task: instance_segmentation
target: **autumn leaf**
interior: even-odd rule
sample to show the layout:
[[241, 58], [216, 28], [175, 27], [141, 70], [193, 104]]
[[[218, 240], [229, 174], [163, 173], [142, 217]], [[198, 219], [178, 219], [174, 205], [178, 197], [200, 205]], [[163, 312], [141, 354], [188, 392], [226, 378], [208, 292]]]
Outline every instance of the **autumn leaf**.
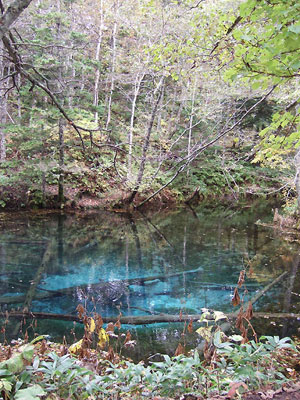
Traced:
[[175, 356], [180, 356], [178, 355], [184, 354], [184, 346], [183, 348], [182, 344], [179, 343], [177, 347], [175, 352]]
[[189, 325], [188, 323], [188, 328], [187, 328], [189, 333], [192, 333], [193, 331], [193, 320], [190, 320]]
[[208, 342], [211, 340], [212, 334], [212, 330], [213, 326], [212, 325], [208, 327], [201, 327], [195, 331], [202, 337], [202, 338]]
[[111, 321], [110, 324], [109, 322], [106, 328], [106, 332], [113, 332], [114, 330], [114, 325]]
[[93, 333], [95, 330], [95, 326], [96, 328], [95, 322], [93, 318], [90, 318], [89, 320], [88, 329], [89, 333]]
[[236, 395], [238, 390], [241, 386], [246, 390], [248, 389], [248, 386], [243, 382], [232, 382], [231, 384], [230, 382], [230, 387], [231, 387], [228, 393], [227, 392], [227, 397], [232, 398]]
[[83, 339], [82, 339], [77, 342], [73, 344], [69, 347], [69, 351], [72, 353], [76, 353], [81, 349], [83, 341]]
[[126, 336], [124, 343], [124, 345], [131, 340], [131, 335], [130, 331], [127, 331]]
[[238, 306], [240, 303], [240, 298], [239, 293], [237, 288], [235, 288], [234, 293], [232, 300], [233, 307], [234, 306]]
[[78, 313], [80, 319], [82, 319], [83, 315], [85, 314], [85, 310], [82, 304], [79, 304], [76, 309]]
[[109, 346], [108, 352], [106, 358], [107, 360], [112, 361], [114, 360], [115, 356], [115, 354], [113, 350], [112, 346]]
[[250, 301], [249, 304], [245, 314], [245, 318], [249, 320], [251, 320], [253, 317], [253, 309], [252, 304]]
[[98, 343], [98, 345], [101, 349], [105, 347], [106, 343], [110, 342], [109, 341], [109, 337], [105, 330], [102, 328], [101, 328], [98, 334], [98, 340], [99, 338], [97, 345]]
[[243, 285], [245, 281], [245, 270], [244, 270], [240, 271], [240, 273], [238, 282], [238, 286], [240, 289], [242, 285]]
[[235, 323], [236, 328], [240, 330], [241, 331], [242, 331], [243, 325], [243, 318], [244, 314], [242, 306], [237, 316], [236, 325]]
[[94, 318], [96, 326], [96, 332], [100, 332], [98, 331], [102, 328], [103, 324], [103, 320], [101, 316], [102, 315], [96, 314], [95, 313]]

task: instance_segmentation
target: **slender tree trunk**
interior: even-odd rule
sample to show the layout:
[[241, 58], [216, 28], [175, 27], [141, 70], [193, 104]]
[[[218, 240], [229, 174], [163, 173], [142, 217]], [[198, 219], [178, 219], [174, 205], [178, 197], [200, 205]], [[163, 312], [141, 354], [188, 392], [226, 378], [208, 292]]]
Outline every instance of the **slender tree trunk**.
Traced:
[[[168, 132], [168, 138], [170, 141], [176, 132], [176, 125], [180, 122], [181, 116], [185, 101], [185, 97], [186, 87], [185, 89], [183, 88], [181, 89], [181, 93], [178, 92], [177, 87], [174, 94], [174, 98], [172, 115], [174, 115], [173, 119], [170, 124]], [[177, 111], [175, 114], [176, 106], [179, 101], [180, 103]]]
[[[58, 189], [58, 204], [61, 209], [64, 207], [64, 127], [65, 121], [63, 117], [60, 117], [58, 121], [58, 134], [59, 166]], [[59, 78], [58, 85], [58, 90], [62, 92], [63, 86], [62, 87], [63, 80], [63, 72], [64, 66], [61, 52], [61, 48], [58, 48], [57, 53], [58, 59], [60, 63], [58, 74]], [[57, 35], [58, 41], [61, 41], [61, 23], [62, 22], [58, 21], [57, 26]], [[57, 0], [57, 9], [60, 14], [62, 12], [61, 7], [61, 0]], [[63, 105], [64, 100], [63, 93], [58, 95], [60, 102]]]
[[137, 74], [135, 81], [134, 89], [134, 93], [133, 97], [132, 102], [131, 112], [130, 127], [128, 135], [128, 164], [127, 179], [129, 182], [132, 178], [132, 163], [133, 141], [133, 136], [134, 124], [136, 105], [137, 99], [140, 89], [141, 83], [144, 77], [144, 74], [141, 75]]
[[[95, 61], [99, 64], [100, 56], [100, 52], [101, 48], [103, 31], [104, 23], [103, 2], [103, 0], [100, 0], [100, 24], [98, 32], [98, 39], [95, 57]], [[94, 107], [96, 108], [95, 115], [95, 124], [98, 125], [99, 114], [97, 108], [99, 104], [99, 92], [100, 72], [99, 65], [97, 65], [96, 68], [96, 72], [94, 88]]]
[[295, 156], [294, 161], [295, 168], [296, 170], [295, 183], [297, 195], [297, 212], [299, 216], [300, 214], [300, 150], [298, 150]]
[[[18, 124], [21, 125], [22, 113], [21, 96], [19, 92], [18, 91], [17, 97], [18, 113]], [[17, 82], [19, 89], [21, 85], [21, 76], [22, 75], [18, 74], [18, 78]]]
[[[6, 80], [1, 80], [0, 95], [0, 162], [6, 160], [6, 142], [5, 127], [7, 120], [7, 97], [6, 90], [8, 86], [8, 79], [4, 79]], [[0, 47], [0, 78], [3, 79], [7, 73], [5, 66], [4, 50], [1, 42]]]
[[161, 89], [162, 93], [160, 100], [159, 107], [158, 107], [157, 124], [157, 130], [160, 131], [161, 129], [162, 112], [163, 108], [164, 95], [165, 91], [165, 85], [163, 81]]
[[128, 200], [128, 204], [132, 203], [141, 185], [144, 173], [147, 155], [148, 147], [149, 149], [150, 139], [151, 135], [155, 118], [161, 98], [162, 94], [161, 86], [163, 83], [164, 78], [162, 77], [158, 85], [159, 94], [153, 108], [151, 116], [147, 130], [144, 142], [141, 161], [135, 186]]
[[115, 77], [116, 57], [116, 45], [117, 27], [117, 23], [116, 19], [113, 26], [112, 41], [112, 57], [111, 76], [111, 80], [109, 96], [108, 101], [107, 114], [106, 129], [108, 129], [111, 119], [111, 114], [112, 98], [114, 90]]
[[[194, 110], [195, 98], [196, 86], [196, 82], [195, 82], [192, 90], [191, 109], [189, 124], [188, 139], [188, 144], [187, 155], [189, 159], [191, 151], [192, 132], [194, 116]], [[189, 166], [188, 164], [187, 171], [187, 176], [189, 176]]]
[[59, 169], [58, 190], [58, 203], [60, 208], [63, 208], [64, 204], [64, 119], [61, 117], [59, 120]]

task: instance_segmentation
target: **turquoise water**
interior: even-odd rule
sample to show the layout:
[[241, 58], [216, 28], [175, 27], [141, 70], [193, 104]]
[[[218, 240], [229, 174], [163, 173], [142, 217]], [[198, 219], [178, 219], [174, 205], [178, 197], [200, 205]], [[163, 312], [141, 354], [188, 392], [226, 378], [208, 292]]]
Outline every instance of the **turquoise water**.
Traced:
[[[2, 310], [22, 308], [24, 299], [29, 310], [63, 314], [76, 314], [76, 306], [83, 303], [89, 312], [96, 311], [106, 317], [118, 315], [121, 311], [123, 315], [178, 314], [182, 312], [199, 314], [203, 307], [230, 312], [234, 311], [230, 301], [241, 270], [251, 265], [252, 275], [247, 277], [247, 300], [283, 272], [290, 271], [289, 277], [272, 289], [254, 305], [256, 310], [270, 312], [299, 312], [299, 297], [291, 293], [299, 293], [298, 248], [296, 243], [284, 240], [280, 234], [272, 229], [255, 224], [257, 220], [267, 222], [271, 220], [271, 210], [268, 204], [257, 203], [239, 210], [219, 207], [214, 209], [202, 207], [192, 210], [187, 208], [146, 216], [138, 213], [134, 216], [101, 212], [67, 214], [43, 213], [25, 213], [3, 214], [0, 219], [0, 301]], [[71, 327], [61, 321], [39, 322], [41, 329], [57, 339]], [[157, 325], [149, 327], [152, 336], [164, 338], [173, 325]], [[45, 261], [45, 252], [51, 255]]]

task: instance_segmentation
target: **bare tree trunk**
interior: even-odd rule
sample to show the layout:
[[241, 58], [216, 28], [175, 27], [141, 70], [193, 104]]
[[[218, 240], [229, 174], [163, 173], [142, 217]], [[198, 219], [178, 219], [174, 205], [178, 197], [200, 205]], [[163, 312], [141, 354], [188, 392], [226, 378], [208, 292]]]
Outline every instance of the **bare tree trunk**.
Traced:
[[[116, 19], [113, 26], [112, 41], [112, 59], [111, 74], [111, 78], [110, 91], [108, 101], [108, 106], [107, 115], [106, 128], [107, 130], [111, 120], [111, 114], [112, 98], [114, 90], [115, 77], [116, 57], [116, 46], [117, 26], [117, 22]], [[117, 6], [118, 8], [118, 3]]]
[[[190, 158], [191, 148], [192, 133], [194, 116], [194, 109], [195, 99], [196, 85], [197, 81], [196, 80], [192, 89], [191, 109], [189, 124], [188, 139], [188, 147], [187, 152], [188, 158]], [[188, 164], [187, 171], [187, 176], [189, 176], [189, 166]]]
[[295, 183], [297, 195], [297, 212], [299, 216], [300, 214], [300, 150], [298, 150], [295, 156], [294, 161], [295, 168], [296, 170]]
[[[18, 91], [17, 97], [18, 101], [17, 99], [18, 109], [18, 124], [21, 125], [22, 111], [21, 100], [21, 96], [19, 92]], [[18, 85], [19, 89], [21, 85], [21, 76], [22, 75], [18, 74]]]
[[60, 208], [63, 208], [64, 204], [64, 119], [61, 117], [59, 120], [59, 169], [58, 190], [58, 203]]
[[[64, 207], [64, 119], [60, 116], [58, 123], [58, 136], [59, 144], [58, 148], [59, 152], [59, 168], [58, 189], [58, 204], [61, 209]], [[60, 65], [58, 73], [59, 78], [58, 87], [58, 91], [62, 91], [63, 75], [64, 64], [62, 59], [61, 48], [58, 48], [57, 52], [58, 60], [60, 61]], [[57, 37], [60, 42], [61, 39], [61, 25], [59, 20], [57, 26]], [[57, 0], [57, 9], [60, 14], [61, 12], [61, 0]], [[64, 101], [63, 94], [62, 92], [59, 96], [62, 105]]]
[[[6, 79], [1, 82], [0, 95], [0, 162], [5, 160], [6, 158], [6, 145], [5, 126], [7, 118], [7, 100], [6, 89], [8, 85], [8, 79]], [[1, 42], [0, 51], [0, 77], [2, 81], [3, 77], [4, 79], [6, 74], [5, 67], [4, 49], [3, 48], [2, 44]]]
[[178, 101], [177, 95], [179, 98], [180, 96], [179, 102], [180, 100], [180, 104], [179, 106], [176, 114], [173, 119], [175, 120], [173, 121], [171, 121], [170, 126], [168, 132], [168, 139], [172, 139], [172, 138], [176, 132], [176, 126], [180, 121], [181, 116], [185, 101], [185, 96], [186, 88], [181, 90], [181, 96], [178, 92], [176, 88], [176, 91], [175, 89], [174, 98], [173, 108], [175, 112], [176, 104]]
[[144, 74], [139, 75], [138, 73], [135, 80], [134, 91], [134, 95], [133, 95], [131, 111], [130, 127], [128, 135], [128, 162], [127, 179], [129, 182], [132, 178], [132, 160], [133, 140], [133, 134], [134, 124], [136, 105], [137, 98], [140, 90], [140, 86], [142, 81], [144, 77]]
[[[98, 63], [100, 59], [100, 52], [101, 48], [103, 31], [104, 23], [103, 2], [103, 0], [100, 0], [100, 24], [98, 32], [98, 39], [95, 57], [95, 61]], [[95, 124], [98, 125], [99, 114], [97, 109], [99, 102], [99, 92], [100, 72], [99, 65], [97, 65], [96, 68], [96, 72], [94, 88], [94, 107], [96, 108], [95, 115]]]
[[162, 77], [158, 85], [157, 90], [159, 90], [159, 94], [153, 108], [151, 116], [147, 130], [142, 152], [142, 156], [137, 178], [136, 183], [131, 195], [128, 200], [128, 204], [132, 203], [141, 185], [144, 173], [147, 155], [147, 152], [149, 147], [151, 134], [152, 132], [154, 121], [162, 95], [161, 85], [163, 84], [164, 77]]
[[163, 108], [163, 104], [165, 89], [165, 85], [163, 81], [161, 89], [162, 93], [160, 100], [159, 107], [158, 107], [157, 124], [157, 130], [160, 131], [161, 129], [162, 112]]

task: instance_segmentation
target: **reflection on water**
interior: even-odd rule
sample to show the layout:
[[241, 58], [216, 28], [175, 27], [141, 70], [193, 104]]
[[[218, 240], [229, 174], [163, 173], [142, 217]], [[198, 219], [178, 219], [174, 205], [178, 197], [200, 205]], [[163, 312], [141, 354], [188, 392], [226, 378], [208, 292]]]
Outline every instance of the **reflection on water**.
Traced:
[[[285, 270], [290, 272], [287, 278], [268, 292], [255, 306], [256, 310], [280, 312], [300, 312], [299, 283], [299, 247], [295, 244], [281, 240], [280, 235], [272, 230], [253, 223], [258, 219], [268, 221], [270, 208], [262, 203], [238, 211], [224, 209], [208, 210], [202, 207], [195, 210], [182, 209], [175, 212], [146, 216], [139, 214], [133, 217], [128, 215], [99, 212], [65, 215], [46, 213], [5, 215], [0, 221], [0, 302], [2, 310], [26, 306], [29, 310], [65, 314], [75, 314], [77, 303], [83, 303], [90, 312], [95, 310], [105, 316], [117, 316], [121, 310], [123, 315], [178, 314], [182, 311], [197, 314], [203, 307], [232, 312], [231, 297], [241, 269], [246, 267], [251, 270], [251, 277], [247, 277], [248, 299]], [[47, 328], [55, 336], [60, 330], [61, 322], [52, 322]], [[156, 335], [163, 335], [164, 330], [159, 330]]]

